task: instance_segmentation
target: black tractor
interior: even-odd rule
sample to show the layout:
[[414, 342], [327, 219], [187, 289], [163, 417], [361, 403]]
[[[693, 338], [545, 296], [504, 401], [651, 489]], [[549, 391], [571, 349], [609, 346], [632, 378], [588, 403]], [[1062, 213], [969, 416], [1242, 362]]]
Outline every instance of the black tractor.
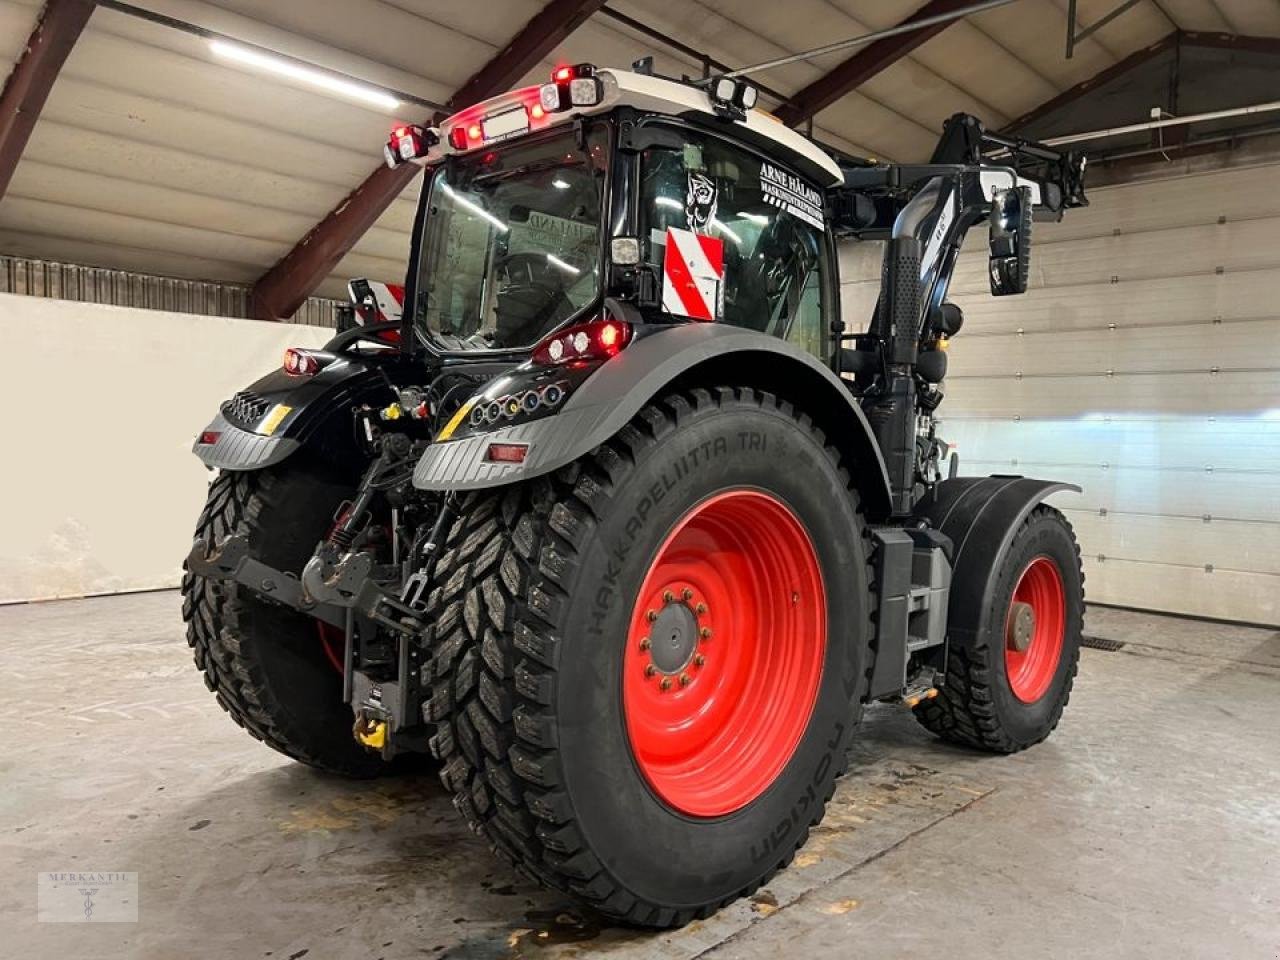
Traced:
[[[624, 923], [679, 926], [753, 891], [788, 863], [822, 817], [868, 701], [900, 702], [940, 738], [1003, 754], [1040, 742], [1058, 723], [1076, 672], [1084, 600], [1079, 552], [1068, 521], [1043, 500], [1069, 485], [1013, 476], [959, 478], [934, 425], [947, 369], [947, 342], [963, 325], [946, 292], [967, 230], [988, 220], [992, 294], [1026, 290], [1031, 223], [1083, 204], [1083, 159], [987, 133], [973, 117], [953, 117], [928, 164], [875, 164], [831, 153], [755, 109], [753, 89], [729, 78], [690, 82], [581, 65], [559, 69], [550, 83], [479, 103], [436, 128], [399, 127], [387, 147], [387, 161], [427, 167], [399, 320], [373, 310], [321, 350], [290, 350], [282, 367], [226, 401], [194, 449], [215, 474], [183, 579], [189, 644], [220, 704], [251, 734], [298, 761], [357, 778], [433, 763], [468, 823], [515, 866]], [[884, 243], [880, 298], [871, 317], [841, 317], [836, 240]]]

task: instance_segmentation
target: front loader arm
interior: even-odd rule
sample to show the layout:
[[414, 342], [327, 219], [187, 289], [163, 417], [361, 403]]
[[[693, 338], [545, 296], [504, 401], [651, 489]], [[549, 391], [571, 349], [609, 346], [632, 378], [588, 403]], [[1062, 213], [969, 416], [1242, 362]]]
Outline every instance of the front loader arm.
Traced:
[[1059, 219], [1067, 208], [1087, 204], [1083, 189], [1084, 158], [1036, 143], [987, 133], [977, 118], [956, 114], [947, 123], [930, 163], [845, 165], [843, 185], [832, 193], [833, 225], [837, 235], [886, 241], [880, 299], [865, 332], [851, 336], [855, 348], [841, 351], [841, 369], [853, 374], [888, 469], [895, 517], [905, 518], [923, 491], [919, 458], [920, 416], [929, 417], [943, 398], [940, 384], [946, 370], [945, 339], [959, 329], [958, 311], [944, 304], [967, 230], [984, 221], [990, 221], [990, 273], [993, 296], [1024, 292], [1028, 281], [1031, 225], [1034, 219]]

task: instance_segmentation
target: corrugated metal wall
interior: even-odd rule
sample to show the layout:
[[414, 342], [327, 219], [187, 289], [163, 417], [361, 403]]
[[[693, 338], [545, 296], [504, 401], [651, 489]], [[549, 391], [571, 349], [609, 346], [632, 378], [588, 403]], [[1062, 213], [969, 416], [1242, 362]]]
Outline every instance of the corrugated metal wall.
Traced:
[[[182, 279], [13, 256], [0, 256], [0, 292], [95, 303], [213, 316], [249, 318], [249, 287], [237, 284]], [[337, 300], [310, 297], [289, 322], [317, 326], [336, 327]]]
[[[1075, 526], [1084, 551], [1088, 593], [1094, 601], [1196, 615], [1268, 623], [1280, 623], [1280, 163], [1092, 190], [1092, 207], [1071, 213], [1061, 224], [1037, 224], [1032, 256], [1032, 288], [1024, 297], [990, 298], [985, 273], [985, 230], [974, 230], [952, 286], [952, 299], [966, 310], [966, 328], [953, 342], [941, 433], [958, 446], [963, 474], [1018, 473], [1077, 482], [1086, 492], [1056, 499]], [[874, 299], [874, 250], [848, 252], [845, 305], [860, 312]]]

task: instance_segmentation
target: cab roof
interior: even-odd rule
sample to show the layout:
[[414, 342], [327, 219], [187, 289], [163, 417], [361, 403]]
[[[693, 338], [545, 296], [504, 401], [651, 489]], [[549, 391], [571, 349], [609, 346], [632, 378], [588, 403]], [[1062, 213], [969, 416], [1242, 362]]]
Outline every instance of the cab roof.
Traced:
[[[744, 120], [724, 120], [716, 111], [716, 105], [706, 90], [693, 85], [655, 76], [611, 68], [602, 68], [595, 72], [603, 86], [603, 95], [597, 104], [541, 115], [529, 126], [532, 131], [562, 124], [576, 116], [598, 115], [620, 106], [630, 106], [643, 111], [678, 116], [693, 112], [747, 131], [746, 139], [761, 145], [766, 153], [775, 148], [779, 162], [790, 165], [817, 181], [819, 187], [827, 189], [841, 185], [845, 181], [841, 169], [831, 157], [811, 140], [793, 130], [766, 112], [756, 109], [746, 111]], [[520, 105], [532, 109], [539, 101], [539, 86], [514, 90], [471, 106], [450, 117], [440, 125], [440, 143], [418, 162], [431, 164], [450, 154], [463, 153], [489, 145], [494, 141], [475, 143], [460, 150], [450, 145], [449, 131], [460, 126], [473, 129], [485, 119], [503, 114]]]

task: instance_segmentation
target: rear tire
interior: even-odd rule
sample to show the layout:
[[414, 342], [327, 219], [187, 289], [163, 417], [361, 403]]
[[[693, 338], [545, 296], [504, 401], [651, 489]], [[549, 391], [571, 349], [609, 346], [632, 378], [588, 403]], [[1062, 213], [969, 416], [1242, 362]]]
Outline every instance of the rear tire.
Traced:
[[[937, 696], [914, 707], [914, 715], [926, 728], [946, 740], [997, 753], [1014, 753], [1040, 742], [1054, 730], [1069, 699], [1077, 669], [1084, 608], [1083, 577], [1079, 548], [1070, 524], [1060, 512], [1046, 505], [1036, 506], [1017, 531], [995, 576], [990, 609], [984, 613], [979, 630], [950, 632], [947, 673]], [[1031, 607], [1035, 630], [1021, 641], [1012, 637], [1009, 624], [1019, 611], [1014, 602]]]
[[[209, 689], [234, 721], [255, 738], [299, 762], [348, 777], [367, 778], [390, 772], [392, 766], [353, 741], [353, 714], [342, 698], [342, 677], [326, 653], [317, 620], [263, 600], [243, 586], [184, 573], [182, 588], [188, 642]], [[247, 534], [254, 556], [279, 570], [297, 574], [327, 531], [340, 504], [351, 494], [351, 486], [299, 465], [289, 464], [255, 472], [222, 472], [210, 485], [207, 502], [198, 522], [196, 536], [215, 540], [234, 533]]]
[[[425, 714], [439, 725], [432, 743], [456, 806], [495, 851], [547, 885], [573, 893], [610, 918], [650, 927], [677, 927], [754, 891], [790, 860], [820, 819], [843, 765], [870, 667], [869, 537], [847, 474], [810, 420], [770, 395], [724, 388], [670, 396], [647, 407], [613, 439], [555, 476], [469, 497], [444, 546], [431, 605], [432, 692]], [[636, 644], [635, 625], [646, 623], [650, 598], [672, 619], [718, 626], [706, 646], [662, 652], [669, 704], [718, 676], [716, 657], [758, 650], [756, 677], [744, 673], [743, 701], [768, 712], [769, 700], [752, 700], [752, 679], [775, 685], [790, 713], [773, 719], [795, 729], [771, 764], [742, 753], [755, 775], [717, 793], [717, 783], [735, 784], [722, 763], [718, 780], [681, 779], [636, 740], [637, 722], [663, 733], [661, 716], [638, 706], [631, 683], [658, 685], [637, 650], [659, 663], [659, 648]], [[711, 552], [686, 544], [676, 560], [691, 556], [698, 569], [686, 575], [690, 593], [651, 586], [651, 575], [691, 516], [736, 536], [752, 523], [744, 514], [703, 514], [704, 506], [727, 498], [799, 523], [795, 586], [717, 593], [714, 572], [741, 564], [752, 574], [749, 548]], [[695, 770], [715, 768], [720, 740], [711, 729], [709, 753], [687, 743]], [[789, 630], [809, 655], [792, 660], [771, 638]], [[764, 540], [783, 542], [791, 521], [761, 527]], [[816, 590], [806, 591], [803, 569], [821, 570]], [[673, 649], [685, 636], [678, 624], [667, 631]], [[655, 752], [683, 746], [659, 737]], [[727, 730], [752, 721], [740, 710]], [[680, 683], [680, 672], [707, 672]], [[710, 609], [697, 614], [703, 592]]]

